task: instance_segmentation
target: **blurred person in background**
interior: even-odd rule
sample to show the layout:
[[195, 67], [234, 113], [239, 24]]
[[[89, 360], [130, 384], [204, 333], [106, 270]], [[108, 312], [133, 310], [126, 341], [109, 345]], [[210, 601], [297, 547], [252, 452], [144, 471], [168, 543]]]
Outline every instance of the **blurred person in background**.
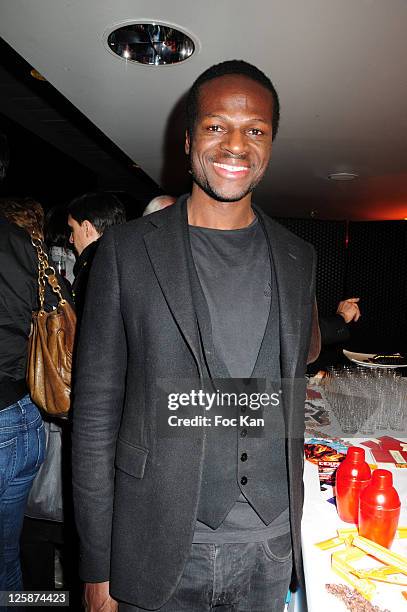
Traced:
[[55, 206], [48, 211], [45, 217], [45, 243], [48, 249], [50, 260], [58, 273], [72, 285], [75, 277], [73, 271], [76, 259], [75, 255], [69, 244], [69, 240], [70, 234], [67, 225], [67, 220], [68, 214], [65, 206]]
[[170, 195], [161, 195], [152, 199], [146, 207], [143, 212], [143, 216], [156, 212], [165, 208], [175, 203], [176, 202], [176, 198]]
[[[47, 447], [49, 453], [46, 458], [44, 468], [52, 470], [53, 478], [44, 482], [44, 478], [39, 473], [40, 485], [35, 486], [43, 486], [40, 503], [36, 498], [32, 504], [30, 495], [28, 499], [20, 541], [22, 573], [24, 588], [33, 591], [63, 588], [70, 591], [70, 603], [74, 603], [74, 589], [78, 580], [76, 575], [77, 555], [75, 532], [72, 509], [71, 468], [71, 425], [69, 420], [43, 415], [49, 434], [55, 440], [58, 436], [58, 443], [48, 442]], [[74, 280], [73, 271], [76, 255], [67, 247], [69, 237], [66, 206], [55, 206], [49, 210], [45, 216], [44, 229], [44, 240], [49, 256], [49, 263], [61, 277], [59, 282], [64, 281], [65, 289], [72, 302], [72, 291], [70, 279]]]
[[[29, 236], [34, 232], [42, 238], [44, 214], [41, 205], [33, 200], [26, 199], [0, 199], [0, 590], [19, 590], [23, 589], [19, 553], [19, 540], [27, 497], [35, 476], [44, 460], [45, 450], [44, 426], [40, 413], [30, 398], [25, 380], [29, 337], [31, 326], [32, 311], [38, 309], [38, 277], [37, 254]], [[57, 304], [57, 298], [47, 286], [45, 306], [48, 310]]]
[[80, 321], [83, 309], [90, 269], [99, 244], [99, 239], [108, 227], [125, 222], [126, 218], [125, 207], [116, 196], [108, 192], [96, 192], [85, 194], [74, 199], [68, 206], [68, 223], [71, 232], [69, 241], [74, 247], [78, 256], [73, 272], [75, 276], [73, 284], [73, 293], [78, 320]]
[[346, 362], [342, 350], [351, 339], [351, 327], [361, 318], [361, 313], [359, 305], [360, 297], [353, 297], [342, 300], [338, 304], [335, 315], [319, 316], [319, 323], [321, 335], [321, 351], [317, 360], [308, 366], [307, 370], [310, 375], [314, 375], [321, 371], [325, 370], [328, 366]]
[[323, 346], [345, 342], [350, 338], [350, 331], [348, 326], [352, 322], [357, 322], [361, 315], [360, 309], [358, 303], [360, 299], [359, 297], [355, 297], [351, 298], [348, 298], [339, 302], [335, 314], [328, 316], [322, 316], [319, 318], [319, 322], [321, 334], [321, 341]]

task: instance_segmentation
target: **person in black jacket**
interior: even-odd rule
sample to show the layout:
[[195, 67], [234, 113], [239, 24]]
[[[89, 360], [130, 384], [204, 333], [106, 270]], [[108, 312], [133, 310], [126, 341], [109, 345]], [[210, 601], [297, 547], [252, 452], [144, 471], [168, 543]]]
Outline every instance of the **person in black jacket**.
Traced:
[[332, 315], [319, 317], [319, 324], [321, 336], [321, 352], [317, 360], [308, 367], [308, 373], [312, 375], [316, 374], [319, 370], [323, 370], [330, 365], [334, 365], [343, 361], [344, 357], [341, 350], [345, 343], [349, 341], [351, 337], [351, 332], [350, 328], [352, 323], [356, 323], [359, 319], [361, 315], [359, 307], [359, 297], [353, 297], [340, 301], [337, 307], [336, 313]]
[[360, 297], [355, 298], [350, 298], [340, 301], [335, 314], [330, 316], [319, 316], [319, 323], [321, 334], [321, 340], [322, 346], [330, 345], [344, 342], [350, 338], [350, 334], [348, 326], [349, 322], [357, 322], [361, 315], [358, 304]]
[[[210, 68], [197, 79], [188, 96], [190, 121], [185, 143], [193, 178], [192, 194], [180, 197], [175, 205], [110, 230], [103, 236], [92, 268], [79, 343], [74, 393], [73, 446], [73, 476], [75, 509], [82, 550], [79, 571], [86, 582], [85, 597], [89, 610], [208, 610], [212, 607], [265, 611], [283, 609], [293, 566], [300, 577], [300, 523], [302, 503], [303, 437], [306, 359], [319, 353], [319, 335], [314, 304], [316, 258], [312, 247], [273, 221], [252, 203], [252, 191], [265, 173], [278, 123], [278, 97], [270, 80], [254, 66], [242, 61], [229, 61]], [[195, 429], [168, 433], [167, 390], [188, 390], [193, 398], [195, 390], [224, 389], [228, 379], [241, 379], [258, 390], [258, 380], [263, 379], [268, 391], [280, 380], [284, 402], [271, 410], [264, 409], [264, 430], [257, 439], [251, 435], [243, 415], [219, 434], [202, 420]], [[192, 400], [188, 416], [201, 416], [202, 409]], [[235, 417], [245, 411], [232, 400]]]
[[68, 222], [71, 232], [69, 242], [73, 244], [78, 255], [74, 270], [75, 279], [72, 287], [78, 320], [80, 320], [83, 309], [90, 269], [99, 243], [99, 239], [107, 228], [126, 221], [126, 215], [124, 207], [118, 199], [112, 194], [105, 191], [85, 194], [73, 200], [68, 207]]
[[[71, 509], [71, 490], [70, 451], [71, 445], [70, 434], [71, 424], [68, 419], [43, 415], [47, 432], [47, 456], [42, 469], [35, 481], [28, 499], [20, 541], [20, 554], [24, 589], [31, 591], [53, 590], [62, 587], [70, 592], [70, 604], [73, 609], [79, 609], [80, 604], [75, 608], [75, 595], [77, 555], [75, 535]], [[46, 212], [44, 224], [44, 240], [48, 253], [49, 262], [59, 274], [68, 271], [66, 267], [59, 265], [68, 261], [66, 245], [68, 239], [66, 207], [56, 206]], [[60, 275], [60, 284], [72, 302], [72, 291], [68, 277]], [[52, 472], [52, 479], [43, 474], [45, 469], [45, 474]], [[75, 258], [72, 252], [72, 269]]]
[[[39, 203], [29, 199], [17, 200], [1, 199], [0, 204], [0, 590], [22, 590], [22, 584], [19, 554], [19, 540], [27, 497], [35, 476], [44, 460], [45, 448], [44, 426], [38, 409], [31, 400], [25, 382], [28, 342], [30, 332], [32, 311], [38, 309], [38, 282], [37, 255], [30, 238], [33, 231], [42, 237], [43, 211]], [[57, 297], [46, 286], [46, 308], [50, 309], [57, 304]]]

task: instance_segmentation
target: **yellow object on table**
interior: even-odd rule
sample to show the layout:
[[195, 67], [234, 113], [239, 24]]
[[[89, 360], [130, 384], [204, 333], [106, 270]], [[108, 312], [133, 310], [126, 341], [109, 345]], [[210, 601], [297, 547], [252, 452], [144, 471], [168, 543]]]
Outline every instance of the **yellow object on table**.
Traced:
[[[407, 558], [359, 535], [355, 526], [351, 528], [339, 528], [335, 537], [320, 542], [315, 545], [322, 550], [327, 550], [344, 546], [341, 550], [334, 551], [331, 556], [332, 570], [354, 588], [369, 601], [373, 598], [376, 588], [374, 581], [384, 582], [401, 586], [407, 586]], [[360, 569], [353, 567], [352, 563], [365, 557], [370, 556], [382, 563], [384, 567], [365, 569]], [[405, 527], [398, 528], [399, 537], [404, 538], [407, 531]]]

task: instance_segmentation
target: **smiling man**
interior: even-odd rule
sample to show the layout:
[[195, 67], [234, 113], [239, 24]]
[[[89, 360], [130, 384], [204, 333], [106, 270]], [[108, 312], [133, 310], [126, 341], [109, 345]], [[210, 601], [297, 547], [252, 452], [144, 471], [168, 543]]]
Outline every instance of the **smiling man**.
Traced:
[[[272, 83], [259, 69], [242, 61], [230, 61], [211, 67], [199, 77], [190, 90], [187, 103], [188, 123], [185, 146], [193, 180], [192, 192], [164, 210], [109, 231], [103, 237], [92, 269], [79, 350], [75, 392], [73, 462], [77, 521], [82, 545], [81, 568], [89, 610], [157, 610], [168, 612], [223, 610], [267, 612], [282, 610], [292, 574], [300, 578], [304, 403], [304, 377], [307, 355], [317, 356], [319, 340], [313, 312], [315, 258], [312, 248], [264, 215], [252, 202], [252, 193], [267, 168], [279, 119], [279, 101]], [[177, 433], [164, 426], [170, 416], [160, 393], [168, 380], [181, 401], [176, 414]], [[210, 409], [195, 399], [206, 396], [201, 389], [213, 392]], [[223, 398], [248, 397], [246, 404], [235, 400], [225, 408]], [[261, 415], [250, 409], [262, 397]], [[246, 393], [222, 393], [232, 388]], [[267, 397], [281, 399], [267, 404]]]

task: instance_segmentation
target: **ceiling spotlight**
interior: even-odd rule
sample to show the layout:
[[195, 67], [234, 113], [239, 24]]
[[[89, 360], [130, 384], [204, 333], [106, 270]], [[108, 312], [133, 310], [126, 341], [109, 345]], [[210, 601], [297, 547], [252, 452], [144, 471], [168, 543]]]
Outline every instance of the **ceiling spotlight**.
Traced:
[[154, 23], [137, 23], [119, 27], [108, 35], [107, 44], [110, 50], [125, 60], [154, 66], [175, 64], [186, 60], [194, 53], [195, 45], [193, 41], [188, 35], [173, 27], [166, 25]]
[[328, 174], [328, 178], [329, 180], [340, 181], [350, 181], [355, 179], [359, 177], [359, 175], [355, 173], [349, 172], [336, 172]]

